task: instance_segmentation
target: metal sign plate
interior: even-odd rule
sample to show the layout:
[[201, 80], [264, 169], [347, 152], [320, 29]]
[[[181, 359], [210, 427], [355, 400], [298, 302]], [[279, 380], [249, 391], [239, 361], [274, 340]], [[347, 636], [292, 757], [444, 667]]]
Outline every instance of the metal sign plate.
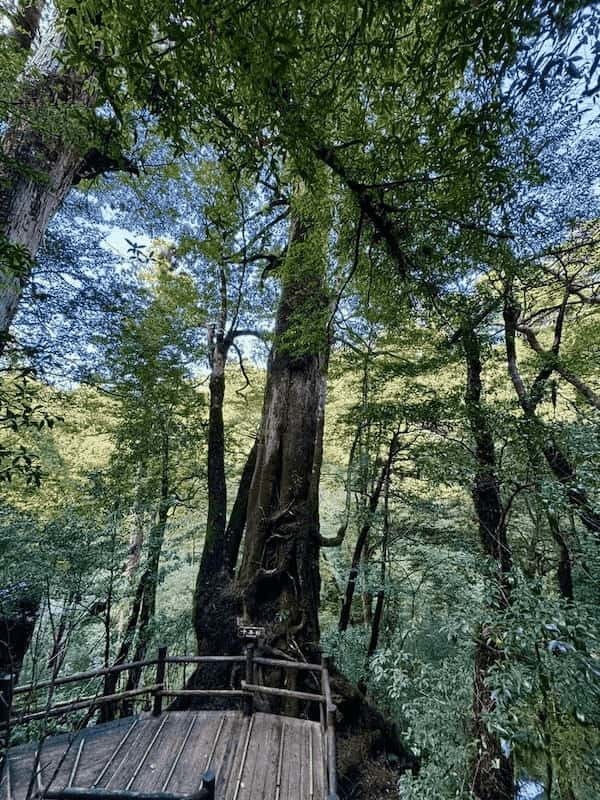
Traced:
[[245, 623], [241, 618], [238, 618], [237, 623], [239, 637], [246, 639], [257, 639], [264, 638], [266, 634], [265, 628], [261, 626], [253, 625]]

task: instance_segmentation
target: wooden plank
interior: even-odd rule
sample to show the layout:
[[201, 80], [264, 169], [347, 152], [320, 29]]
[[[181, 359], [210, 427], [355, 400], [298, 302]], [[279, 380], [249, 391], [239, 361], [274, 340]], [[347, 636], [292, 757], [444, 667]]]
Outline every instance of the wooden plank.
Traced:
[[[65, 762], [69, 758], [74, 761], [78, 745], [76, 736], [71, 738], [72, 746], [67, 738], [61, 736], [61, 741], [55, 743], [50, 737], [42, 746], [39, 757], [36, 779], [33, 790], [37, 792], [37, 784], [41, 783], [45, 786], [51, 779], [57, 767]], [[26, 797], [35, 763], [37, 742], [33, 747], [24, 752], [21, 757], [17, 756], [11, 756], [11, 773], [13, 797], [17, 800], [21, 800]], [[66, 783], [70, 766], [65, 772], [65, 781]]]
[[[71, 737], [64, 735], [49, 738], [42, 749], [40, 764], [43, 768], [41, 779], [45, 789], [52, 773], [63, 759], [51, 790], [60, 791], [70, 783], [73, 787], [118, 789], [149, 793], [158, 792], [187, 795], [198, 791], [202, 774], [209, 766], [217, 775], [217, 796], [223, 800], [323, 800], [328, 792], [323, 766], [323, 737], [319, 723], [256, 712], [249, 720], [239, 711], [200, 711], [195, 712], [168, 712], [156, 718], [150, 716], [126, 719], [84, 729], [80, 736]], [[37, 747], [33, 744], [11, 749], [10, 759], [11, 799], [8, 798], [6, 769], [0, 795], [4, 800], [25, 800]], [[38, 789], [34, 779], [34, 792]]]
[[218, 785], [218, 797], [222, 797], [230, 800], [234, 793], [238, 776], [244, 743], [250, 723], [252, 718], [242, 714], [236, 711], [236, 716], [233, 722], [234, 732], [229, 741], [227, 742], [225, 751], [221, 759], [220, 770], [221, 768], [221, 779]]
[[238, 711], [228, 712], [224, 715], [224, 724], [212, 755], [210, 766], [215, 772], [217, 777], [216, 786], [216, 798], [227, 798], [226, 792], [233, 770], [233, 765], [237, 755], [238, 742], [242, 739], [248, 723], [247, 717]]
[[[131, 720], [120, 720], [103, 725], [84, 728], [81, 733], [59, 734], [46, 740], [42, 749], [40, 761], [41, 771], [40, 779], [45, 788], [51, 780], [53, 787], [65, 787], [74, 764], [79, 746], [83, 735], [86, 740], [77, 770], [77, 780], [80, 779], [82, 766], [88, 757], [86, 750], [92, 747], [91, 760], [96, 770], [96, 757], [103, 758], [112, 738], [121, 736], [126, 727], [131, 725]], [[11, 761], [15, 766], [19, 777], [17, 793], [19, 798], [25, 797], [34, 762], [37, 743], [33, 743], [11, 748]]]
[[[196, 712], [184, 712], [182, 716], [184, 720], [190, 721], [193, 716], [196, 720], [193, 730], [193, 736], [189, 737], [181, 753], [177, 766], [169, 780], [168, 792], [182, 794], [190, 794], [198, 790], [202, 774], [205, 770], [205, 765], [207, 757], [210, 753], [223, 715], [223, 711], [200, 711]], [[177, 711], [172, 713], [177, 716]], [[177, 744], [181, 745], [181, 741]]]
[[239, 753], [235, 767], [235, 773], [232, 777], [234, 778], [233, 791], [231, 796], [233, 800], [238, 800], [241, 787], [243, 774], [246, 767], [246, 763], [249, 746], [255, 721], [255, 716], [250, 716], [241, 748], [238, 746]]
[[315, 791], [315, 798], [319, 799], [327, 797], [327, 791], [326, 770], [324, 758], [323, 741], [321, 726], [317, 723], [311, 723], [312, 737], [312, 752], [313, 768]]
[[168, 789], [170, 781], [178, 766], [189, 739], [192, 734], [195, 725], [197, 721], [197, 715], [191, 715], [191, 721], [188, 721], [187, 714], [184, 719], [183, 715], [181, 720], [185, 719], [187, 726], [185, 733], [172, 760], [171, 764], [161, 786], [161, 791], [164, 792]]
[[122, 750], [118, 757], [109, 768], [98, 788], [124, 789], [131, 778], [139, 762], [163, 720], [159, 718], [147, 717], [141, 717], [135, 732]]
[[242, 775], [239, 796], [239, 800], [248, 800], [256, 798], [274, 798], [276, 791], [278, 759], [283, 721], [282, 717], [260, 713], [256, 713], [245, 765]]
[[[92, 788], [105, 785], [142, 728], [144, 723], [143, 718], [136, 718], [135, 726], [130, 719], [119, 720], [117, 724], [111, 723], [90, 727], [85, 730], [86, 742], [73, 786]], [[52, 785], [52, 789], [62, 788], [65, 784], [62, 771]]]
[[306, 721], [292, 719], [288, 719], [287, 724], [282, 775], [282, 786], [281, 797], [296, 800], [309, 800], [310, 781], [308, 771], [310, 766], [306, 744], [306, 726], [310, 724]]
[[124, 787], [126, 791], [131, 791], [138, 775], [144, 770], [148, 768], [146, 765], [152, 763], [148, 760], [153, 751], [160, 754], [160, 740], [164, 729], [169, 721], [169, 717], [166, 715], [159, 720], [158, 727], [142, 753], [138, 754], [137, 763], [127, 783]]
[[[189, 726], [189, 714], [173, 712], [163, 714], [161, 718], [165, 724], [147, 756], [143, 768], [139, 770], [128, 788], [135, 791], [151, 792], [166, 791], [162, 787], [180, 748]], [[189, 770], [192, 765], [186, 764]]]
[[137, 716], [119, 739], [114, 748], [103, 765], [100, 772], [96, 775], [92, 784], [92, 788], [102, 785], [105, 776], [110, 768], [121, 753], [121, 752], [134, 733], [140, 721]]

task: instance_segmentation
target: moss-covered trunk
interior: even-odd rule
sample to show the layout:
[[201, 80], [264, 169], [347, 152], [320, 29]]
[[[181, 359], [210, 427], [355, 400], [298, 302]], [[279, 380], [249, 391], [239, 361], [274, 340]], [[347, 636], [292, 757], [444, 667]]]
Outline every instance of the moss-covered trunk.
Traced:
[[327, 300], [324, 283], [326, 262], [324, 251], [314, 244], [318, 235], [310, 221], [296, 217], [292, 225], [288, 253], [283, 266], [282, 291], [276, 319], [275, 340], [269, 363], [265, 397], [257, 449], [256, 464], [248, 498], [248, 513], [243, 558], [239, 573], [239, 583], [243, 593], [245, 618], [249, 621], [266, 627], [268, 644], [289, 652], [309, 652], [317, 650], [320, 636], [318, 616], [320, 588], [319, 559], [319, 511], [318, 494], [321, 463], [320, 431], [328, 351], [326, 331]]
[[58, 105], [67, 108], [90, 105], [91, 99], [85, 92], [82, 80], [63, 70], [59, 57], [64, 43], [64, 35], [55, 16], [47, 24], [21, 78], [17, 111], [8, 119], [0, 147], [0, 354], [4, 348], [33, 259], [36, 255], [47, 227], [72, 185], [82, 160], [82, 149], [74, 144], [77, 138], [72, 129], [69, 142], [59, 127], [65, 123], [52, 109]]

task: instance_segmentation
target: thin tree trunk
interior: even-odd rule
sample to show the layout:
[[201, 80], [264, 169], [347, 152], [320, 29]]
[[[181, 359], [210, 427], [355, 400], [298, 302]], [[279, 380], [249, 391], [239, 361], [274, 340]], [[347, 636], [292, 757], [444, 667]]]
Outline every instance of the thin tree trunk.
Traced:
[[68, 641], [70, 635], [69, 624], [73, 615], [78, 592], [70, 592], [64, 603], [57, 626], [53, 631], [53, 639], [47, 661], [47, 668], [58, 674], [66, 656]]
[[202, 560], [208, 562], [210, 570], [221, 570], [223, 566], [223, 558], [224, 537], [227, 518], [227, 490], [225, 470], [225, 443], [223, 410], [225, 391], [225, 366], [227, 355], [227, 348], [224, 342], [223, 331], [216, 331], [216, 340], [211, 359], [211, 370], [209, 388], [210, 400], [208, 436], [208, 508], [205, 541]]
[[132, 580], [139, 567], [144, 540], [145, 522], [144, 497], [144, 483], [146, 476], [146, 466], [141, 462], [138, 466], [137, 482], [134, 515], [134, 528], [130, 540], [127, 557], [125, 572], [128, 579]]
[[377, 593], [376, 603], [371, 628], [371, 633], [367, 653], [367, 662], [376, 651], [378, 646], [385, 601], [385, 589], [387, 569], [387, 557], [389, 542], [390, 521], [389, 510], [389, 500], [391, 480], [391, 470], [389, 470], [386, 479], [384, 489], [384, 508], [383, 531], [381, 549], [381, 560], [380, 575], [381, 587]]
[[372, 518], [376, 511], [382, 491], [398, 447], [398, 438], [395, 433], [390, 444], [386, 461], [382, 467], [370, 497], [367, 512], [367, 516], [361, 527], [354, 550], [339, 619], [338, 626], [338, 631], [346, 631], [350, 620], [352, 605], [362, 554], [367, 542], [372, 523]]
[[552, 536], [558, 548], [559, 558], [557, 573], [557, 579], [559, 591], [562, 597], [571, 602], [574, 598], [571, 555], [568, 547], [567, 538], [561, 530], [559, 520], [554, 514], [549, 512], [547, 515], [549, 526]]
[[[169, 463], [170, 451], [168, 430], [163, 422], [162, 434], [160, 498], [157, 517], [148, 537], [148, 548], [144, 570], [139, 579], [130, 612], [115, 662], [116, 665], [124, 663], [128, 660], [132, 648], [135, 643], [134, 654], [132, 660], [142, 660], [146, 652], [149, 639], [150, 625], [155, 615], [156, 597], [160, 559], [171, 502], [170, 493], [170, 470]], [[106, 676], [104, 683], [104, 694], [111, 694], [115, 693], [119, 678], [119, 673], [113, 673]], [[101, 721], [105, 722], [114, 718], [116, 708], [111, 704], [104, 704], [101, 711]], [[142, 673], [138, 670], [129, 672], [127, 688], [137, 688]]]
[[[225, 335], [228, 309], [226, 271], [220, 269], [220, 288], [221, 302], [219, 323], [209, 328], [210, 402], [208, 437], [208, 507], [205, 539], [196, 581], [193, 609], [193, 621], [199, 654], [228, 654], [239, 648], [236, 621], [241, 609], [241, 602], [233, 587], [233, 577], [246, 520], [248, 495], [256, 458], [256, 446], [251, 449], [242, 474], [230, 518], [227, 524], [227, 487], [225, 469], [225, 437], [223, 411], [225, 395], [225, 369], [228, 352], [234, 341], [235, 330]], [[192, 674], [189, 684], [195, 688], [217, 688], [226, 685], [228, 669], [222, 665], [208, 665]]]
[[[512, 567], [512, 554], [507, 540], [505, 515], [500, 493], [500, 486], [496, 471], [496, 461], [494, 441], [487, 417], [481, 401], [482, 387], [481, 376], [482, 368], [479, 338], [474, 330], [465, 327], [462, 338], [467, 370], [465, 405], [469, 425], [475, 442], [476, 472], [472, 492], [473, 501], [479, 524], [479, 532], [484, 552], [496, 562], [498, 597], [496, 603], [498, 610], [506, 609], [510, 601], [510, 589], [509, 574]], [[473, 724], [477, 747], [477, 755], [474, 761], [471, 786], [473, 794], [479, 800], [512, 800], [514, 793], [514, 770], [511, 757], [503, 751], [498, 735], [489, 730], [485, 717], [494, 709], [495, 703], [486, 679], [490, 671], [503, 657], [503, 653], [494, 646], [491, 631], [485, 627], [480, 630], [476, 640], [474, 662]]]
[[223, 408], [225, 392], [225, 366], [228, 347], [223, 337], [223, 319], [219, 331], [209, 330], [210, 362], [211, 370], [209, 386], [210, 400], [208, 435], [208, 462], [207, 466], [208, 488], [208, 506], [204, 545], [197, 575], [193, 609], [193, 621], [199, 654], [210, 652], [213, 646], [223, 647], [222, 634], [224, 628], [230, 628], [216, 612], [215, 603], [220, 603], [225, 584], [231, 580], [231, 573], [226, 562], [226, 533], [227, 490], [225, 470], [225, 446]]
[[376, 651], [378, 646], [385, 596], [384, 590], [380, 589], [377, 593], [375, 609], [372, 621], [371, 632], [368, 646], [367, 655], [368, 660]]
[[[531, 430], [538, 438], [540, 449], [551, 471], [564, 488], [568, 502], [578, 515], [584, 526], [592, 533], [596, 535], [600, 534], [600, 514], [594, 508], [584, 488], [580, 486], [576, 471], [550, 431], [535, 411], [542, 397], [544, 386], [552, 372], [552, 366], [545, 365], [537, 376], [530, 392], [527, 391], [518, 367], [516, 347], [516, 334], [520, 310], [509, 291], [504, 303], [505, 338], [508, 370], [525, 418], [528, 422]], [[556, 356], [561, 333], [556, 333], [553, 351]], [[561, 313], [559, 330], [562, 330], [562, 320], [565, 315]]]
[[369, 576], [370, 550], [370, 538], [368, 535], [361, 556], [361, 565], [363, 580], [362, 602], [363, 610], [363, 622], [366, 627], [371, 626], [373, 615], [372, 607], [373, 601], [373, 595], [369, 587]]
[[[255, 441], [248, 455], [242, 474], [225, 533], [217, 543], [219, 552], [212, 551], [206, 559], [203, 554], [198, 573], [194, 598], [193, 618], [197, 642], [197, 650], [200, 655], [233, 654], [239, 651], [241, 645], [237, 633], [237, 618], [241, 611], [241, 599], [233, 580], [240, 547], [246, 523], [249, 492], [256, 462], [257, 445]], [[192, 673], [188, 683], [189, 688], [222, 688], [227, 685], [229, 667], [211, 663]], [[212, 564], [217, 565], [213, 571]]]
[[[167, 429], [167, 422], [163, 421], [161, 435], [161, 471], [160, 498], [156, 522], [149, 534], [146, 567], [142, 576], [143, 588], [142, 597], [137, 627], [136, 645], [133, 660], [137, 661], [145, 658], [151, 635], [151, 625], [155, 616], [160, 560], [171, 505], [170, 486], [170, 448], [169, 433]], [[131, 670], [129, 674], [126, 689], [134, 689], [138, 687], [141, 676], [141, 670]]]
[[252, 446], [243, 469], [236, 496], [225, 533], [224, 564], [229, 576], [233, 578], [237, 562], [247, 517], [249, 492], [256, 463], [257, 445], [256, 440]]

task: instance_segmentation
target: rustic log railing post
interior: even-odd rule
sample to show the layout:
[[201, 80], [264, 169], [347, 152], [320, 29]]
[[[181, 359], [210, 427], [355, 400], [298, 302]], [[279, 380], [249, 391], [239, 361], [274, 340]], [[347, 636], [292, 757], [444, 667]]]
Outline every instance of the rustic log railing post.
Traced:
[[329, 678], [329, 660], [327, 656], [322, 656], [322, 691], [325, 699], [326, 739], [327, 767], [328, 787], [329, 791], [328, 800], [335, 800], [337, 796], [336, 743], [335, 736], [335, 719], [336, 707], [333, 703]]
[[167, 647], [163, 645], [158, 648], [158, 655], [156, 669], [156, 674], [155, 683], [159, 688], [154, 692], [153, 715], [158, 717], [162, 712], [162, 703], [163, 697], [162, 693], [164, 689], [166, 669]]
[[13, 685], [13, 675], [10, 673], [0, 674], [0, 726], [6, 726], [8, 731], [12, 705]]
[[215, 788], [216, 778], [215, 774], [212, 770], [208, 770], [202, 775], [202, 780], [203, 800], [215, 800]]
[[[255, 683], [254, 678], [255, 671], [254, 656], [255, 645], [251, 641], [246, 645], [245, 652], [246, 659], [245, 664], [245, 680], [246, 684], [252, 685]], [[252, 715], [254, 704], [254, 698], [253, 694], [249, 694], [245, 701], [244, 708], [246, 715]]]

